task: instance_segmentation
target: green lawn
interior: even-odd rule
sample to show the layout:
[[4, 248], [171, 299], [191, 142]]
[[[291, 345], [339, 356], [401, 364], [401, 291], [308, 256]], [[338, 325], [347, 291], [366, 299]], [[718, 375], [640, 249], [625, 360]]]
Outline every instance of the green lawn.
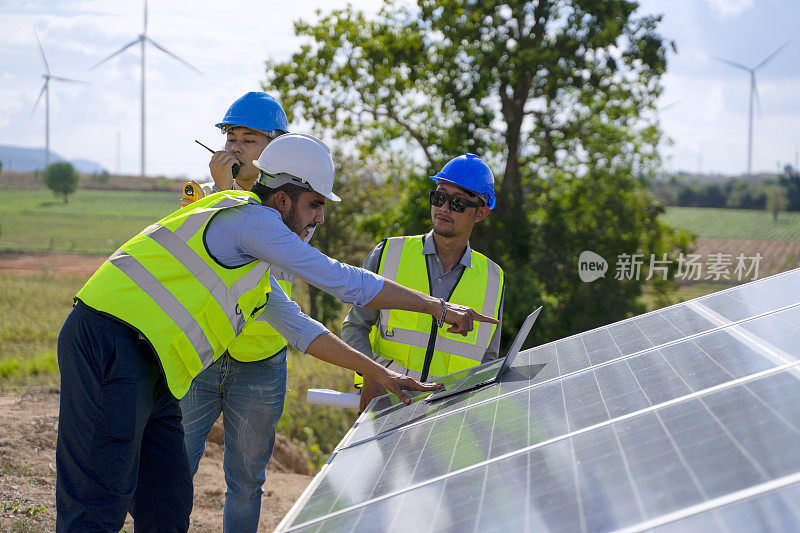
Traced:
[[773, 219], [772, 213], [767, 211], [706, 208], [668, 207], [663, 218], [674, 226], [691, 232], [702, 238], [790, 241], [800, 240], [800, 212], [780, 213], [776, 223]]
[[19, 190], [5, 189], [0, 191], [0, 251], [46, 251], [97, 254], [110, 254], [124, 242], [150, 224], [178, 208], [176, 192], [79, 190], [70, 196], [69, 203], [65, 204], [48, 190]]

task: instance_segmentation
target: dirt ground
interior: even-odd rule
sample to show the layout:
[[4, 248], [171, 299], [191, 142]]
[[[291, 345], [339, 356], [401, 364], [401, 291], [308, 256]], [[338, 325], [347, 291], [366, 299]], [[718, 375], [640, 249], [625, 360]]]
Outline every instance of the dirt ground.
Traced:
[[[731, 278], [735, 282], [734, 269], [738, 255], [743, 254], [747, 257], [751, 257], [759, 253], [762, 257], [759, 263], [758, 279], [781, 272], [787, 271], [800, 266], [800, 242], [786, 241], [767, 241], [724, 239], [707, 239], [697, 238], [695, 244], [693, 253], [701, 255], [703, 262], [708, 261], [713, 254], [724, 254], [730, 256], [733, 264], [730, 268]], [[752, 277], [748, 276], [740, 281], [750, 281]], [[747, 261], [748, 267], [751, 261]]]
[[0, 252], [0, 273], [15, 275], [33, 275], [47, 273], [58, 275], [87, 276], [87, 278], [95, 272], [107, 257], [98, 255], [64, 254], [60, 253]]
[[[45, 389], [32, 389], [25, 393], [7, 394], [0, 395], [0, 510], [0, 531], [38, 532], [55, 531], [55, 448], [57, 431], [59, 394], [57, 387]], [[262, 506], [259, 531], [272, 531], [312, 479], [308, 472], [308, 467], [300, 451], [285, 437], [279, 434], [274, 455], [269, 465]], [[220, 532], [225, 485], [222, 469], [223, 450], [221, 425], [217, 425], [210, 435], [205, 454], [195, 478], [194, 506], [189, 531], [198, 532]], [[133, 531], [132, 522], [129, 516], [124, 530]]]

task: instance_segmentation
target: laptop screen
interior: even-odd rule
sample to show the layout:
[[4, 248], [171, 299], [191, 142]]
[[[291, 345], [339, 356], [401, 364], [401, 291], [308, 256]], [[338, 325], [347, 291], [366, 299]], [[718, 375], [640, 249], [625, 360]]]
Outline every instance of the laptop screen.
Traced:
[[501, 375], [510, 368], [514, 361], [528, 335], [542, 308], [541, 306], [529, 314], [516, 336], [507, 354], [504, 359], [502, 367], [500, 370], [499, 375]]

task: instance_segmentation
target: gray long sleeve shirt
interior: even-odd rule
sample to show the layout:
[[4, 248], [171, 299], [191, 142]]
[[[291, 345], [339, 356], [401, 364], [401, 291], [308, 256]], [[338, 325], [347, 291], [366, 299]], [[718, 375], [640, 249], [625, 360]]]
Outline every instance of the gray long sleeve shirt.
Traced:
[[[436, 252], [432, 231], [423, 237], [423, 251], [431, 278], [432, 296], [447, 299], [453, 291], [465, 268], [472, 268], [471, 251], [469, 244], [459, 262], [449, 272], [444, 272], [443, 267]], [[343, 323], [342, 332], [342, 339], [353, 348], [372, 357], [379, 362], [386, 365], [390, 362], [372, 352], [369, 336], [372, 327], [376, 325], [380, 311], [354, 306], [348, 314]], [[498, 324], [482, 360], [484, 362], [498, 358], [502, 324]], [[364, 262], [364, 268], [377, 273], [384, 245], [383, 241], [369, 253]], [[503, 301], [502, 296], [498, 315], [502, 320], [503, 306]], [[396, 365], [392, 365], [391, 369], [400, 371]]]

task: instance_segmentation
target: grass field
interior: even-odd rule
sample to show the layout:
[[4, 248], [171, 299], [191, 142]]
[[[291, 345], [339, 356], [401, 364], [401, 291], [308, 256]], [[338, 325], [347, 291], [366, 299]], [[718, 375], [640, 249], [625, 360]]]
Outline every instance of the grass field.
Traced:
[[702, 238], [758, 240], [787, 241], [800, 241], [800, 212], [787, 212], [779, 214], [777, 222], [773, 220], [772, 213], [767, 211], [703, 208], [669, 207], [663, 217], [668, 222], [678, 228], [687, 230]]
[[[173, 192], [79, 190], [70, 197], [70, 202], [65, 204], [48, 190], [26, 190], [4, 189], [0, 197], [0, 251], [46, 251], [97, 254], [110, 254], [123, 242], [151, 223], [177, 208], [177, 195]], [[663, 216], [665, 220], [702, 238], [790, 241], [800, 241], [800, 213], [781, 213], [776, 223], [768, 211], [670, 207]]]
[[0, 322], [0, 391], [22, 385], [45, 385], [59, 382], [56, 358], [56, 342], [60, 328], [72, 305], [72, 298], [85, 281], [81, 278], [61, 276], [17, 276], [0, 274], [0, 307], [3, 311], [3, 318]]
[[178, 208], [176, 192], [120, 191], [79, 190], [71, 196], [69, 203], [65, 204], [48, 190], [21, 190], [5, 189], [0, 195], [0, 251], [48, 251], [93, 254], [110, 254], [129, 238], [163, 216]]

